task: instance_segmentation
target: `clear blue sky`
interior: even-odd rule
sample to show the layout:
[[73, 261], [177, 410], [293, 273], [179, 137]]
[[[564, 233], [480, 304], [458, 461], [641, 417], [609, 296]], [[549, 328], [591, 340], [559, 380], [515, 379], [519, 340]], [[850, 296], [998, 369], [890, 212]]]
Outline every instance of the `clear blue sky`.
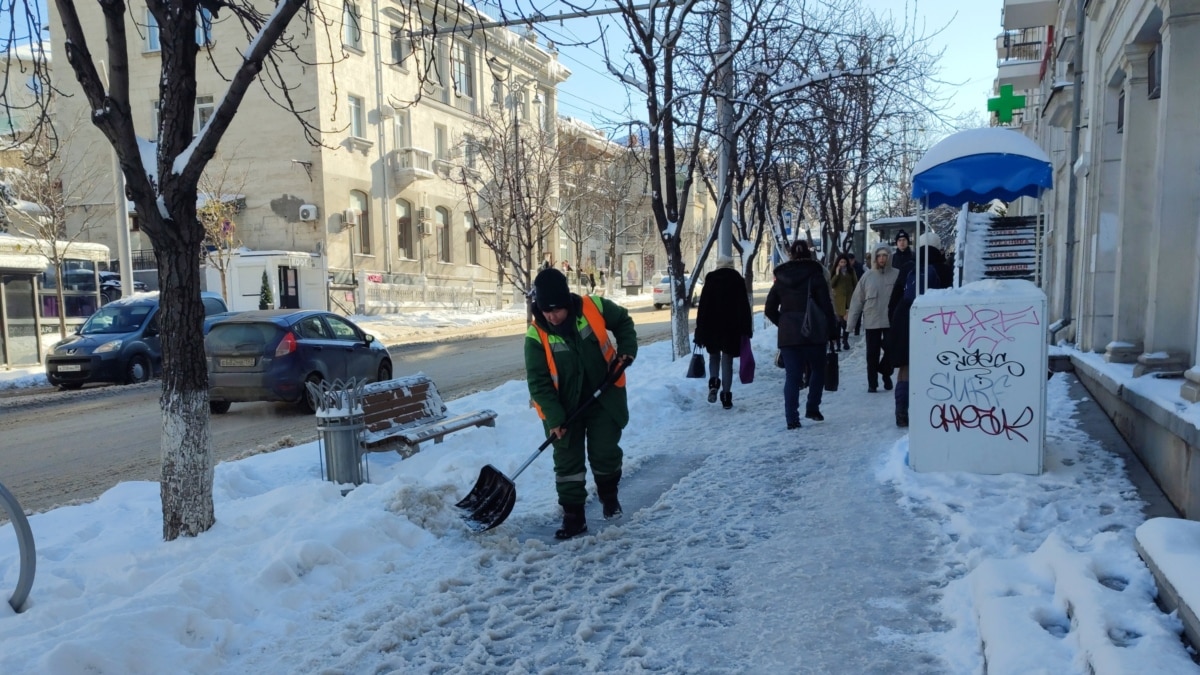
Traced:
[[[939, 33], [932, 40], [931, 50], [945, 49], [938, 78], [956, 86], [946, 85], [945, 93], [951, 97], [949, 114], [974, 113], [981, 125], [987, 120], [986, 102], [997, 74], [995, 38], [1001, 31], [1002, 0], [923, 0], [913, 3], [909, 7], [915, 6], [917, 17], [917, 31], [928, 34]], [[559, 88], [559, 114], [579, 118], [601, 126], [604, 118], [624, 117], [623, 110], [628, 97], [613, 77], [604, 72], [598, 47], [561, 47], [559, 59], [574, 75]], [[559, 43], [595, 35], [594, 20], [581, 19], [559, 23], [538, 24], [540, 34]], [[903, 13], [903, 3], [898, 0], [861, 0], [863, 4], [878, 12]], [[636, 107], [635, 112], [638, 117], [644, 116], [644, 107]], [[621, 35], [614, 31], [609, 38], [620, 39]], [[645, 105], [635, 100], [635, 107]]]

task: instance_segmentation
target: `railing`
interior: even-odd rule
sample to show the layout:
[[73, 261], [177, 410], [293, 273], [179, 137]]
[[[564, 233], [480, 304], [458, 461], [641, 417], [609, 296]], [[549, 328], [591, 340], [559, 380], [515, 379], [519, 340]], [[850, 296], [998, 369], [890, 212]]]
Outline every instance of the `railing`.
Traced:
[[1006, 56], [1002, 62], [1038, 62], [1042, 61], [1043, 48], [1044, 43], [1040, 42], [1024, 42], [1010, 44], [1006, 49]]
[[4, 485], [0, 482], [0, 505], [6, 509], [17, 536], [20, 558], [20, 565], [17, 586], [9, 601], [10, 605], [16, 613], [22, 612], [32, 586], [36, 569], [36, 555], [34, 538], [27, 519], [16, 498]]

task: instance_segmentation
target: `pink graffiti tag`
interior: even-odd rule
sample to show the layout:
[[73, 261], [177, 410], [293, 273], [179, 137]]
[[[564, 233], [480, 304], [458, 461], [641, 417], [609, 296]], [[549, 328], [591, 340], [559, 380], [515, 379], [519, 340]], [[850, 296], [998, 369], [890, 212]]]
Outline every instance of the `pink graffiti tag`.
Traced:
[[922, 322], [939, 326], [944, 335], [959, 334], [959, 343], [965, 343], [968, 348], [974, 347], [979, 341], [984, 343], [983, 349], [993, 353], [1002, 343], [1016, 341], [1010, 333], [1014, 328], [1024, 325], [1040, 325], [1040, 320], [1036, 311], [1032, 306], [1015, 312], [1011, 312], [987, 308], [974, 309], [969, 306], [958, 308], [943, 308], [922, 318]]
[[1009, 420], [1007, 411], [1002, 408], [993, 407], [985, 408], [973, 405], [959, 407], [954, 405], [936, 404], [930, 410], [929, 420], [932, 428], [950, 432], [952, 427], [956, 431], [967, 429], [976, 429], [989, 436], [1005, 435], [1009, 441], [1015, 436], [1028, 443], [1028, 439], [1020, 430], [1032, 424], [1034, 415], [1032, 408], [1027, 405], [1014, 420]]

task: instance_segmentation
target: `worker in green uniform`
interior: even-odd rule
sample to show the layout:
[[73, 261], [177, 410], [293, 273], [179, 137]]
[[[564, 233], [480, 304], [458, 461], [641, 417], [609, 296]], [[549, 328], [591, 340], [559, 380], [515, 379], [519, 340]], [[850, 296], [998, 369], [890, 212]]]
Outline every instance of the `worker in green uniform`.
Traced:
[[555, 532], [558, 539], [566, 539], [585, 533], [586, 466], [589, 462], [606, 520], [622, 515], [618, 495], [623, 453], [619, 442], [629, 417], [623, 372], [570, 426], [565, 423], [570, 415], [623, 364], [627, 367], [636, 356], [638, 347], [634, 322], [625, 308], [599, 296], [581, 296], [570, 293], [565, 275], [552, 267], [538, 273], [533, 284], [534, 317], [526, 335], [525, 358], [528, 385], [533, 405], [541, 417], [548, 435], [555, 435], [553, 456], [559, 502], [563, 509], [563, 527]]

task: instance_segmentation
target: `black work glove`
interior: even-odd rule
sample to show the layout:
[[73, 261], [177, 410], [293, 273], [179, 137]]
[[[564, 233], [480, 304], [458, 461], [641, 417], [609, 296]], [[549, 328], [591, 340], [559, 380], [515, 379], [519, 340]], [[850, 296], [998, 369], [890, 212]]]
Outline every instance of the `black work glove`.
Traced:
[[619, 354], [609, 363], [609, 374], [614, 380], [619, 376], [620, 372], [627, 368], [632, 364], [634, 357], [629, 355]]

